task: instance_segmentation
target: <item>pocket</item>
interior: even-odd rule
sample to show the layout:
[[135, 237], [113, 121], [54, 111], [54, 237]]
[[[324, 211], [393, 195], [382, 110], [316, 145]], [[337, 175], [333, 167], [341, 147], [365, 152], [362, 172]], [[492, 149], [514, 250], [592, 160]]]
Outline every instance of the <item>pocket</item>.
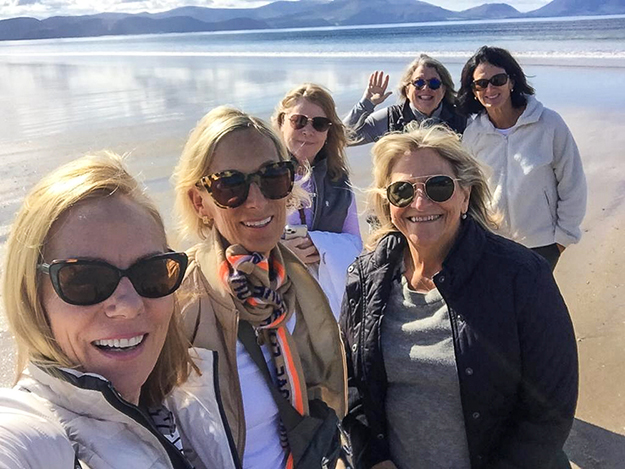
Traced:
[[552, 227], [555, 228], [556, 224], [556, 219], [555, 215], [556, 213], [556, 209], [555, 205], [550, 198], [548, 192], [549, 191], [545, 188], [543, 191], [549, 215], [550, 215]]

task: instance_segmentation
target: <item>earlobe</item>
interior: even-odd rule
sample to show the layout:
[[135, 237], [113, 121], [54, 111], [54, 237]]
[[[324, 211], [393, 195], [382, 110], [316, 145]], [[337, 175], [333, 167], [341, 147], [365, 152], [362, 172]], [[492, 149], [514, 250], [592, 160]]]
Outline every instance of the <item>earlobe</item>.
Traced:
[[194, 187], [188, 190], [188, 196], [197, 215], [201, 218], [209, 215], [206, 206], [205, 208], [204, 200], [198, 188]]

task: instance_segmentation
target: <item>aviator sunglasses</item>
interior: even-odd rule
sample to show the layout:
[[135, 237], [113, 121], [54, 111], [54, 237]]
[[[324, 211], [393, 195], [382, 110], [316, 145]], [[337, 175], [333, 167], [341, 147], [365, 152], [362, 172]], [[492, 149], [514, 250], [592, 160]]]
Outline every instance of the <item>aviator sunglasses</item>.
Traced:
[[331, 120], [326, 117], [313, 117], [311, 118], [305, 115], [299, 114], [294, 114], [289, 117], [289, 121], [293, 129], [297, 130], [302, 129], [310, 122], [315, 130], [319, 132], [323, 132], [327, 131], [332, 124]]
[[273, 200], [281, 199], [289, 195], [292, 190], [294, 181], [294, 165], [292, 161], [279, 161], [264, 165], [256, 172], [247, 174], [234, 170], [227, 170], [202, 177], [197, 185], [202, 185], [212, 197], [216, 205], [221, 208], [235, 208], [243, 204], [247, 199], [251, 183], [256, 183], [264, 197]]
[[416, 196], [418, 185], [423, 185], [425, 194], [431, 201], [439, 203], [449, 200], [453, 195], [455, 188], [455, 181], [457, 180], [445, 175], [428, 176], [424, 183], [422, 182], [396, 181], [387, 186], [386, 191], [388, 201], [393, 205], [400, 208], [406, 207], [413, 201]]
[[442, 84], [441, 80], [437, 78], [433, 78], [429, 79], [418, 78], [418, 79], [412, 82], [414, 87], [420, 90], [424, 89], [426, 85], [432, 90], [436, 90], [440, 88]]
[[488, 79], [478, 79], [473, 81], [471, 85], [475, 90], [483, 90], [487, 88], [489, 83], [497, 87], [502, 86], [507, 83], [509, 76], [505, 73], [502, 73], [494, 75]]
[[187, 254], [180, 252], [168, 252], [151, 256], [137, 261], [127, 269], [120, 269], [104, 261], [84, 259], [76, 259], [54, 260], [50, 264], [44, 263], [38, 265], [38, 270], [49, 275], [54, 289], [58, 296], [65, 302], [73, 305], [84, 306], [95, 305], [107, 299], [113, 294], [122, 278], [127, 277], [139, 295], [146, 298], [159, 298], [172, 294], [181, 285], [188, 262]]

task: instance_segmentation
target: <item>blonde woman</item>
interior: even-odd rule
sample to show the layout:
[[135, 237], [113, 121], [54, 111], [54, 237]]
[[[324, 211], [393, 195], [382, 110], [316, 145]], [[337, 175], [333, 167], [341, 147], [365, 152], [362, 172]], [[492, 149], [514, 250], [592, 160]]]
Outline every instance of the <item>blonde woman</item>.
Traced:
[[[283, 401], [301, 417], [310, 416], [313, 402], [328, 404], [331, 413], [343, 417], [345, 408], [345, 369], [338, 327], [322, 290], [306, 268], [293, 253], [279, 243], [285, 226], [288, 208], [298, 206], [300, 202], [294, 191], [294, 165], [280, 139], [268, 125], [259, 119], [232, 108], [219, 107], [206, 114], [190, 135], [175, 173], [177, 211], [181, 221], [182, 232], [198, 243], [188, 252], [190, 265], [182, 287], [182, 309], [187, 336], [195, 346], [217, 351], [220, 357], [219, 382], [227, 419], [233, 431], [233, 438], [244, 468], [297, 468], [287, 427], [276, 400], [276, 389]], [[263, 354], [258, 365], [241, 335], [251, 327], [255, 333], [253, 341]]]
[[301, 207], [286, 218], [288, 226], [283, 244], [290, 248], [310, 269], [318, 280], [328, 298], [334, 313], [338, 319], [341, 300], [345, 284], [346, 269], [360, 252], [362, 247], [355, 196], [351, 188], [345, 150], [348, 141], [346, 130], [336, 112], [334, 100], [328, 90], [318, 85], [308, 83], [296, 87], [287, 93], [277, 107], [273, 117], [274, 126], [278, 129], [289, 152], [299, 166], [311, 169], [311, 175], [303, 181], [304, 188], [311, 194], [312, 204], [308, 207]]
[[174, 293], [182, 281], [187, 264], [186, 254], [169, 250], [161, 217], [136, 181], [126, 171], [119, 157], [109, 156], [81, 158], [49, 174], [29, 193], [13, 224], [7, 246], [3, 298], [9, 326], [18, 343], [18, 380], [14, 389], [0, 390], [0, 466], [4, 468], [52, 469], [89, 467], [93, 469], [117, 467], [210, 468], [237, 468], [213, 375], [214, 354], [200, 350], [192, 362], [175, 310]]
[[485, 178], [478, 164], [462, 146], [458, 135], [442, 126], [385, 136], [373, 148], [373, 175], [372, 200], [380, 225], [367, 246], [370, 252], [359, 257], [350, 270], [340, 323], [345, 339], [350, 379], [350, 408], [344, 424], [352, 439], [356, 467], [382, 469], [426, 467], [482, 468], [505, 467], [561, 468], [570, 467], [562, 449], [572, 424], [576, 407], [578, 376], [576, 342], [569, 314], [546, 261], [529, 249], [491, 233], [494, 223], [487, 209], [489, 193]]

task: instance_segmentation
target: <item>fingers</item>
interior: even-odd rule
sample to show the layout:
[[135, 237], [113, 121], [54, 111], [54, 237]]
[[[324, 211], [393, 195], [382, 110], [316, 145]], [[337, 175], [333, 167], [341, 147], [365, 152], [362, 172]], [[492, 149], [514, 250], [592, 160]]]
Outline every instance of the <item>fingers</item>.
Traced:
[[369, 87], [376, 88], [378, 92], [383, 92], [388, 86], [390, 76], [382, 71], [375, 71], [370, 75], [369, 80]]
[[319, 253], [309, 237], [301, 237], [288, 240], [281, 240], [282, 244], [288, 247], [303, 263], [308, 264], [319, 262], [320, 258]]

